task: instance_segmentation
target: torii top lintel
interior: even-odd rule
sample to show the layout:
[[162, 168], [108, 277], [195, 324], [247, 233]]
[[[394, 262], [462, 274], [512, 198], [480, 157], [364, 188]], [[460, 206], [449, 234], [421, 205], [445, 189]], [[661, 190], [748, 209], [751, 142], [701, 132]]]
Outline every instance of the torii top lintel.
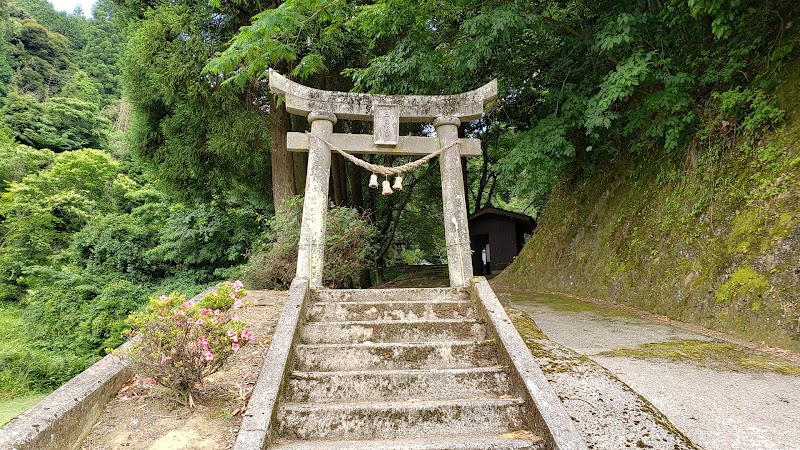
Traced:
[[455, 95], [420, 96], [416, 95], [383, 95], [319, 90], [296, 83], [270, 69], [269, 74], [269, 86], [273, 93], [285, 96], [287, 110], [293, 114], [306, 116], [313, 111], [321, 111], [333, 113], [340, 119], [373, 120], [376, 107], [390, 107], [397, 110], [400, 122], [428, 122], [442, 116], [457, 117], [463, 122], [479, 118], [483, 113], [484, 106], [497, 98], [498, 92], [496, 79], [475, 90]]

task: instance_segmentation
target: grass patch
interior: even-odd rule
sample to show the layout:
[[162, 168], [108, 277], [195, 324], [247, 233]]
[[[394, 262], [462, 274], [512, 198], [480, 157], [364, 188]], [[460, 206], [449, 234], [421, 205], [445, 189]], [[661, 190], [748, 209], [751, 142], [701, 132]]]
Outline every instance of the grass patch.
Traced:
[[37, 393], [4, 400], [0, 400], [0, 427], [12, 419], [32, 406], [48, 394]]
[[517, 330], [526, 342], [529, 339], [547, 339], [547, 337], [531, 318], [525, 313], [514, 308], [508, 307], [510, 308], [505, 308], [508, 315]]
[[497, 292], [501, 292], [509, 294], [512, 302], [520, 304], [535, 304], [545, 306], [555, 311], [564, 312], [594, 312], [606, 316], [635, 317], [624, 311], [614, 308], [580, 300], [572, 297], [555, 294], [517, 291], [504, 291], [498, 288]]
[[771, 372], [787, 375], [800, 375], [800, 365], [775, 357], [727, 343], [714, 341], [688, 340], [675, 341], [644, 344], [634, 349], [618, 348], [600, 354], [606, 356], [611, 356], [641, 358], [659, 358], [680, 361], [692, 361], [712, 368], [724, 370], [747, 370]]
[[25, 327], [22, 317], [22, 309], [14, 304], [0, 302], [0, 402], [4, 402], [17, 396], [28, 394], [24, 381], [16, 370], [11, 370], [17, 354], [24, 351], [28, 344], [25, 332]]

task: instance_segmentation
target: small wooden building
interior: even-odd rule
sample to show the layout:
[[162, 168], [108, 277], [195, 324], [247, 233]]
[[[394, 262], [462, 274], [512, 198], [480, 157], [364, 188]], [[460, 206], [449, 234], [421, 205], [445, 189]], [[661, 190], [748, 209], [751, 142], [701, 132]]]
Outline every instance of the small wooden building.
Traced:
[[536, 222], [532, 217], [488, 206], [469, 216], [470, 245], [471, 244], [474, 275], [490, 275], [498, 272], [510, 265], [514, 258], [522, 249], [525, 242], [525, 234], [531, 235], [536, 226]]

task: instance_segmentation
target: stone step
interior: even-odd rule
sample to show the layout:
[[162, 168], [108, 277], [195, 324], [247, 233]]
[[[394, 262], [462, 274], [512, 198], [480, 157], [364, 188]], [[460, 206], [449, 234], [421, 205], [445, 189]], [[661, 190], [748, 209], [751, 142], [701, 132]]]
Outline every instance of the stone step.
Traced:
[[373, 342], [387, 342], [398, 343], [482, 340], [486, 339], [486, 330], [484, 325], [473, 320], [457, 319], [418, 319], [413, 320], [395, 320], [328, 322], [308, 322], [301, 330], [301, 342], [314, 344], [321, 343], [350, 343]]
[[369, 370], [420, 369], [438, 369], [484, 367], [497, 365], [496, 347], [494, 341], [488, 340], [483, 342], [463, 341], [428, 343], [372, 343], [350, 344], [298, 344], [295, 348], [295, 371], [336, 371]]
[[523, 400], [519, 398], [503, 399], [465, 399], [432, 401], [316, 404], [312, 403], [289, 403], [281, 405], [278, 412], [278, 432], [281, 437], [293, 440], [336, 439], [393, 439], [426, 436], [432, 434], [500, 433], [523, 428]]
[[306, 318], [309, 321], [388, 320], [439, 319], [475, 319], [475, 312], [472, 303], [467, 300], [446, 300], [434, 301], [422, 300], [398, 302], [399, 301], [339, 302], [315, 302], [308, 305]]
[[411, 301], [440, 301], [467, 300], [469, 295], [465, 292], [461, 292], [450, 288], [400, 288], [396, 289], [352, 289], [332, 290], [324, 289], [312, 291], [312, 299], [317, 301], [326, 302], [361, 302], [394, 301], [400, 302]]
[[502, 434], [483, 434], [432, 436], [417, 438], [398, 439], [390, 441], [365, 440], [359, 441], [313, 441], [277, 442], [275, 448], [283, 450], [320, 450], [324, 449], [343, 450], [472, 450], [543, 450], [547, 448], [542, 438], [527, 432], [514, 432]]
[[295, 403], [305, 402], [314, 403], [348, 402], [377, 399], [384, 401], [392, 400], [497, 397], [510, 394], [510, 383], [506, 368], [502, 366], [477, 368], [433, 370], [391, 370], [328, 372], [294, 372], [290, 375], [285, 396], [287, 401]]

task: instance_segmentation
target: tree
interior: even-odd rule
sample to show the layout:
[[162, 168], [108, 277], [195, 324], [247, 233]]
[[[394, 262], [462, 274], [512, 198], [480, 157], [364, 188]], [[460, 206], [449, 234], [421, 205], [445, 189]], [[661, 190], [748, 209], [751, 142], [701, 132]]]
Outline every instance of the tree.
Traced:
[[242, 191], [263, 196], [257, 202], [264, 207], [271, 195], [268, 152], [270, 139], [262, 111], [266, 107], [255, 88], [243, 91], [220, 85], [217, 77], [201, 74], [202, 67], [233, 33], [238, 21], [236, 5], [227, 5], [222, 11], [192, 2], [192, 6], [180, 3], [163, 3], [146, 13], [133, 31], [122, 59], [123, 75], [134, 115], [131, 136], [133, 149], [156, 167], [160, 176], [189, 195], [210, 196], [227, 191]]
[[102, 148], [106, 145], [107, 133], [110, 128], [110, 122], [99, 114], [99, 109], [96, 104], [78, 99], [65, 97], [53, 97], [42, 103], [37, 102], [32, 96], [11, 94], [8, 98], [6, 104], [0, 111], [4, 114], [0, 121], [0, 126], [8, 127], [14, 134], [17, 141], [38, 149], [47, 148], [56, 151], [75, 150], [85, 148]]
[[[343, 1], [334, 2], [318, 0], [288, 0], [263, 11], [253, 17], [252, 24], [242, 28], [229, 47], [206, 66], [205, 71], [225, 78], [224, 85], [234, 86], [241, 90], [267, 77], [269, 67], [323, 89], [346, 90], [351, 86], [348, 80], [340, 75], [340, 71], [358, 61], [364, 62], [361, 50], [363, 41], [359, 39], [358, 30], [349, 26], [348, 22], [356, 12], [356, 4]], [[291, 126], [289, 115], [276, 97], [272, 97], [270, 104], [272, 151], [273, 196], [276, 207], [297, 191], [291, 157], [286, 148], [285, 136]]]
[[100, 99], [100, 93], [94, 81], [89, 77], [87, 73], [82, 70], [79, 70], [74, 73], [72, 79], [63, 87], [61, 94], [62, 96], [80, 100], [87, 102], [98, 104]]
[[4, 236], [0, 250], [0, 291], [4, 299], [15, 298], [20, 292], [20, 286], [24, 285], [23, 278], [30, 267], [44, 262], [66, 246], [72, 233], [81, 229], [89, 217], [109, 211], [112, 205], [106, 196], [108, 189], [118, 170], [118, 165], [105, 153], [94, 149], [58, 154], [47, 169], [26, 176], [19, 182], [11, 182], [0, 198], [0, 216], [3, 220], [0, 227]]

